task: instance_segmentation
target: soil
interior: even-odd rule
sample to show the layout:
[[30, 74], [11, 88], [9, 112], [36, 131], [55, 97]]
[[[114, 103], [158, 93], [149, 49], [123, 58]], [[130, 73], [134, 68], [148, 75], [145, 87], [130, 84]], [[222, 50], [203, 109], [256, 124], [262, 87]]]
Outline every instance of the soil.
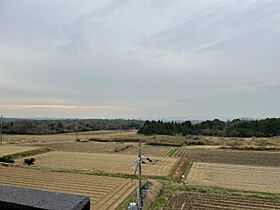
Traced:
[[241, 196], [225, 195], [219, 194], [199, 193], [187, 192], [182, 193], [177, 193], [172, 196], [167, 202], [163, 210], [172, 210], [170, 209], [185, 210], [194, 209], [199, 210], [203, 210], [207, 209], [208, 210], [224, 209], [233, 210], [240, 209], [246, 210], [250, 209], [259, 210], [263, 210], [280, 209], [280, 201], [276, 200], [263, 199]]
[[[133, 155], [129, 155], [94, 153], [69, 152], [53, 151], [43, 154], [33, 156], [36, 160], [32, 166], [42, 168], [59, 169], [78, 170], [82, 170], [92, 172], [100, 172], [108, 174], [113, 174], [134, 175], [132, 168], [134, 162], [137, 158], [137, 154]], [[151, 163], [142, 164], [142, 174], [149, 176], [167, 176], [175, 164], [177, 160], [176, 158], [150, 157], [153, 162]], [[14, 162], [18, 165], [23, 165], [23, 159], [19, 159]]]
[[186, 184], [205, 186], [211, 186], [232, 189], [261, 192], [272, 193], [280, 193], [280, 184], [279, 180], [280, 174], [280, 167], [271, 167], [249, 166], [229, 164], [203, 163], [194, 162], [190, 171], [185, 181]]
[[246, 165], [267, 166], [280, 166], [280, 152], [248, 151], [241, 151], [237, 150], [235, 151], [230, 150], [202, 149], [195, 149], [191, 150], [187, 150], [187, 158], [192, 161], [194, 162], [198, 162], [221, 163], [225, 163]]
[[12, 167], [0, 167], [0, 184], [7, 185], [16, 186], [59, 192], [78, 194], [89, 196], [91, 201], [91, 209], [116, 209], [136, 188], [136, 180], [111, 177], [98, 176], [67, 173], [51, 172], [44, 171], [38, 170], [27, 169]]

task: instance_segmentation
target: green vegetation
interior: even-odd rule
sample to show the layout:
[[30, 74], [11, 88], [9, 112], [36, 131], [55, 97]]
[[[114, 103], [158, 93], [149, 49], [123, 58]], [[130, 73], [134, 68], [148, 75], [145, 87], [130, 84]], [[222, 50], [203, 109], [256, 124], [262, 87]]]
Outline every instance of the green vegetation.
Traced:
[[54, 172], [72, 173], [77, 174], [84, 174], [88, 175], [103, 176], [116, 177], [121, 178], [138, 179], [138, 176], [129, 175], [119, 174], [110, 174], [99, 171], [89, 171], [74, 169], [55, 169], [44, 167], [36, 167], [30, 166], [32, 167], [28, 167], [29, 169], [40, 170]]
[[250, 121], [246, 120], [241, 120], [237, 119], [232, 121], [224, 122], [217, 119], [204, 121], [200, 123], [193, 125], [190, 121], [186, 121], [182, 123], [173, 122], [153, 121], [146, 121], [144, 125], [139, 129], [138, 133], [146, 135], [158, 134], [163, 135], [175, 135], [180, 134], [184, 136], [189, 135], [200, 135], [215, 136], [238, 137], [265, 137], [280, 136], [280, 118], [268, 118], [264, 120], [254, 120]]
[[137, 200], [137, 190], [127, 198], [118, 209], [119, 210], [124, 210], [124, 209], [126, 210], [128, 207], [129, 203], [134, 202]]
[[137, 120], [109, 119], [88, 119], [80, 120], [71, 119], [67, 120], [19, 120], [4, 122], [3, 125], [3, 134], [27, 134], [38, 135], [51, 134], [66, 133], [75, 132], [75, 126], [77, 125], [79, 133], [80, 132], [92, 131], [99, 130], [115, 130], [120, 129], [124, 130], [139, 129], [142, 125], [144, 121]]
[[166, 201], [166, 196], [162, 195], [163, 196], [158, 197], [156, 200], [154, 205], [152, 209], [155, 210], [159, 210], [165, 205]]
[[17, 153], [10, 155], [13, 159], [18, 159], [30, 156], [32, 156], [44, 153], [51, 151], [52, 151], [51, 149], [47, 148], [40, 148], [36, 149], [23, 152]]
[[175, 148], [171, 150], [168, 154], [169, 157], [171, 157], [177, 152], [179, 148]]
[[14, 161], [12, 157], [13, 156], [8, 155], [6, 156], [0, 157], [0, 162], [13, 163], [14, 163]]
[[[184, 173], [184, 177], [188, 177], [187, 176], [193, 164], [192, 160], [191, 162], [190, 160], [186, 168]], [[184, 179], [181, 179], [181, 181], [184, 181]]]

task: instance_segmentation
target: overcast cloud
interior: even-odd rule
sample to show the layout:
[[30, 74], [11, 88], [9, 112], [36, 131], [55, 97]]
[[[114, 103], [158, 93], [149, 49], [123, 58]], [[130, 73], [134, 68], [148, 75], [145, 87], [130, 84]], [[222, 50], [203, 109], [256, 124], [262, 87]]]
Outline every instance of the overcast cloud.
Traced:
[[252, 117], [254, 118], [279, 117], [280, 97], [280, 0], [274, 0], [157, 0], [82, 0], [0, 0], [0, 112], [9, 117], [29, 117], [33, 116], [99, 118], [177, 118], [196, 119]]

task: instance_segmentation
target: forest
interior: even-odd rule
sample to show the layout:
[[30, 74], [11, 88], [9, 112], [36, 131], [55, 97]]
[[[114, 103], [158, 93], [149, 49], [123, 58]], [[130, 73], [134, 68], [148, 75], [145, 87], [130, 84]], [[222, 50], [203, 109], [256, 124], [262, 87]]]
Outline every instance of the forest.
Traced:
[[142, 127], [138, 131], [139, 134], [150, 135], [154, 134], [165, 135], [177, 135], [179, 134], [184, 136], [189, 135], [202, 135], [213, 136], [236, 137], [267, 137], [280, 136], [280, 118], [269, 118], [261, 120], [243, 120], [237, 119], [230, 121], [225, 122], [217, 119], [213, 120], [207, 120], [196, 124], [192, 124], [189, 120], [181, 123], [175, 122], [151, 121], [146, 121]]
[[100, 130], [111, 130], [122, 129], [124, 130], [139, 129], [144, 122], [139, 120], [110, 119], [68, 119], [64, 120], [23, 120], [3, 121], [3, 134], [32, 134], [36, 135], [53, 134], [75, 132], [77, 127], [77, 131], [82, 132]]

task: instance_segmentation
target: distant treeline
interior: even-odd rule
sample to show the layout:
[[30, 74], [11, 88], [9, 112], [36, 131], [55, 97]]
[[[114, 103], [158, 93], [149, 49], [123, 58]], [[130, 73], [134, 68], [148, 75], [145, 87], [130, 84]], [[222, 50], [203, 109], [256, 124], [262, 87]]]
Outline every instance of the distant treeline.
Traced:
[[146, 121], [142, 127], [138, 131], [139, 134], [152, 135], [152, 134], [167, 135], [175, 135], [180, 134], [184, 136], [187, 135], [201, 135], [214, 136], [237, 137], [265, 137], [280, 136], [280, 118], [270, 118], [262, 120], [255, 120], [249, 121], [236, 119], [236, 120], [225, 122], [217, 119], [213, 120], [209, 120], [196, 124], [192, 124], [189, 120], [182, 123], [173, 122], [153, 121]]
[[121, 129], [126, 130], [135, 129], [139, 129], [144, 122], [139, 120], [134, 120], [112, 119], [113, 120], [107, 119], [84, 119], [82, 120], [23, 120], [7, 121], [3, 123], [3, 133], [8, 134], [35, 134], [39, 135], [48, 134], [55, 134], [62, 133], [75, 132], [75, 126], [77, 125], [79, 132], [101, 130], [114, 130]]

